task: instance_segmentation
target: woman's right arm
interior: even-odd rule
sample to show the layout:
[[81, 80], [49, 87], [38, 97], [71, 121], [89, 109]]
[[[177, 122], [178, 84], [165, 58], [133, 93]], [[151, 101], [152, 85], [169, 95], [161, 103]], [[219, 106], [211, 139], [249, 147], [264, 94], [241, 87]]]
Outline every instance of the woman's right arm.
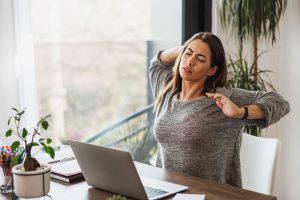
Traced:
[[150, 65], [150, 73], [149, 71], [150, 77], [150, 81], [153, 94], [155, 98], [159, 95], [162, 89], [164, 89], [168, 82], [171, 80], [173, 73], [172, 69], [174, 65], [174, 63], [182, 48], [181, 46], [179, 47], [175, 47], [164, 51], [160, 51], [157, 55], [152, 58]]
[[166, 64], [170, 64], [174, 63], [177, 57], [181, 51], [183, 47], [181, 46], [177, 47], [171, 48], [161, 52], [160, 57], [161, 62], [165, 63]]

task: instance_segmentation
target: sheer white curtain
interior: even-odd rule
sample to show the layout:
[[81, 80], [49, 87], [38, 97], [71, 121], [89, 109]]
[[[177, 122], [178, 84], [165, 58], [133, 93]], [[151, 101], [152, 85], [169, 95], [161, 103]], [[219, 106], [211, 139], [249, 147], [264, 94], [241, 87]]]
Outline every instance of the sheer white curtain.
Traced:
[[4, 0], [0, 0], [0, 78], [0, 133], [0, 137], [5, 143], [10, 145], [12, 139], [8, 140], [3, 134], [7, 127], [7, 119], [12, 113], [10, 107], [27, 108], [26, 111], [27, 112], [24, 125], [30, 130], [36, 123], [38, 114], [35, 75], [34, 57], [33, 42], [30, 21], [28, 0], [14, 0], [10, 1]]

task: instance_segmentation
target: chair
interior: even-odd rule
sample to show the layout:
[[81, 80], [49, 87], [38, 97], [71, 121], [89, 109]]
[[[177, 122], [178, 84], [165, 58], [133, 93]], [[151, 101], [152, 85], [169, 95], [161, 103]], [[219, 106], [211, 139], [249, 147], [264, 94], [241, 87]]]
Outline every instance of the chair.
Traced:
[[241, 164], [241, 170], [243, 189], [245, 189], [269, 195], [272, 195], [273, 189], [273, 183], [279, 151], [280, 142], [278, 139], [270, 138], [265, 138], [257, 137], [244, 133], [243, 132], [242, 140], [240, 156]]

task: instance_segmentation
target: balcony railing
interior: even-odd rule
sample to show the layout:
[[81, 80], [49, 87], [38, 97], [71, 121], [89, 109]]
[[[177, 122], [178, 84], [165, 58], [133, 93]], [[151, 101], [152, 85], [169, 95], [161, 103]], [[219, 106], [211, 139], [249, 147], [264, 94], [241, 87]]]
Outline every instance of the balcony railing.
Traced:
[[153, 104], [151, 104], [137, 112], [134, 113], [129, 116], [124, 118], [86, 140], [89, 143], [111, 147], [124, 149], [130, 152], [135, 160], [141, 162], [149, 164], [151, 159], [156, 153], [157, 144], [153, 136], [152, 132], [154, 116], [153, 109]]

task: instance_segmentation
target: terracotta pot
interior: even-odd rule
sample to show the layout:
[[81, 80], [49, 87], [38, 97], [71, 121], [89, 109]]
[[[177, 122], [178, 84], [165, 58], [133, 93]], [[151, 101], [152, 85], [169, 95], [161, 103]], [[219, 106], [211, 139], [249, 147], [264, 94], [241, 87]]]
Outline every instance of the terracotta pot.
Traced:
[[42, 169], [38, 169], [34, 171], [26, 171], [20, 170], [24, 167], [22, 166], [24, 165], [21, 164], [14, 166], [12, 170], [13, 176], [13, 182], [15, 194], [19, 197], [24, 198], [35, 198], [44, 196], [48, 194], [50, 189], [50, 166], [42, 164], [41, 165]]

